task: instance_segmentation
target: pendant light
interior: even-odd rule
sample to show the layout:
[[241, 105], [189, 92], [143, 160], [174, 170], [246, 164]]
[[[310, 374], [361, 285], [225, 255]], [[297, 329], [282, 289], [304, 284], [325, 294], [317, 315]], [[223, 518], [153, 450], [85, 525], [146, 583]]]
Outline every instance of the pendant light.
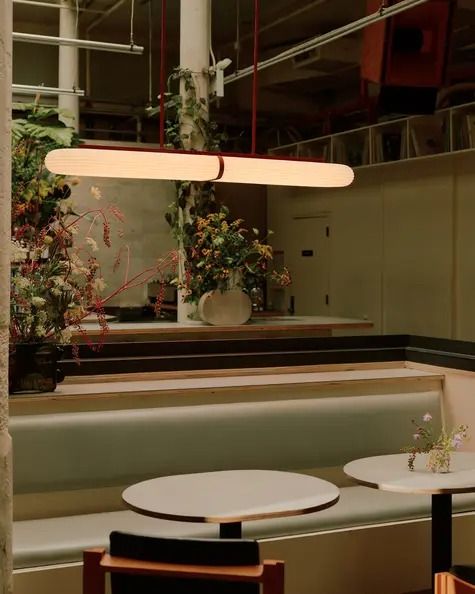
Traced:
[[352, 183], [354, 176], [352, 169], [344, 165], [298, 160], [287, 160], [271, 157], [258, 157], [232, 156], [167, 150], [143, 151], [107, 149], [75, 148], [53, 150], [46, 156], [45, 165], [53, 173], [64, 175], [117, 178], [169, 180], [187, 180], [199, 182], [208, 181], [290, 186], [319, 187], [343, 187]]
[[299, 159], [284, 159], [276, 157], [256, 155], [257, 117], [257, 98], [259, 11], [259, 0], [255, 0], [254, 23], [254, 70], [252, 98], [252, 142], [251, 155], [217, 154], [189, 151], [177, 151], [164, 149], [164, 137], [165, 57], [166, 45], [165, 26], [166, 0], [162, 0], [160, 123], [160, 150], [126, 150], [109, 147], [69, 149], [57, 149], [50, 152], [45, 159], [46, 167], [53, 173], [65, 175], [141, 179], [207, 181], [307, 187], [342, 187], [350, 185], [354, 178], [353, 170], [346, 165]]

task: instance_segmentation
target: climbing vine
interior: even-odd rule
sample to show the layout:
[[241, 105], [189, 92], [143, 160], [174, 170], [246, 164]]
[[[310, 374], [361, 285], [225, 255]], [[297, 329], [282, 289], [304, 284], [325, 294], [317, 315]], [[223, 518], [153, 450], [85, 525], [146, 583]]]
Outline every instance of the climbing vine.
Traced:
[[[190, 69], [175, 68], [168, 79], [165, 106], [165, 127], [167, 147], [182, 150], [191, 150], [198, 146], [200, 150], [208, 152], [219, 152], [222, 142], [226, 140], [226, 134], [219, 131], [216, 122], [210, 120], [206, 99], [199, 97], [195, 77]], [[207, 182], [177, 181], [176, 186], [176, 200], [171, 204], [165, 217], [176, 238], [186, 244], [191, 238], [194, 232], [193, 221], [195, 216], [203, 217], [220, 210], [215, 198], [214, 183]], [[172, 90], [181, 80], [185, 91], [184, 97]], [[151, 115], [159, 113], [159, 108], [150, 111]]]

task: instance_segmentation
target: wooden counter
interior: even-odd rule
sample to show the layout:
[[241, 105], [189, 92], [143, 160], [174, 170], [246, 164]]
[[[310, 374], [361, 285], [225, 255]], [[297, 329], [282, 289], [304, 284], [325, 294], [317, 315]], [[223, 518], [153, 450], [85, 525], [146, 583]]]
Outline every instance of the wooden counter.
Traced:
[[[176, 322], [110, 322], [109, 331], [106, 338], [107, 342], [126, 341], [186, 340], [199, 340], [229, 338], [261, 338], [284, 337], [312, 337], [331, 336], [334, 330], [370, 329], [373, 325], [371, 321], [357, 319], [320, 316], [281, 316], [277, 317], [264, 317], [252, 319], [247, 324], [236, 326], [212, 326], [200, 321], [180, 323]], [[93, 340], [101, 334], [98, 324], [88, 323], [84, 325], [89, 337]]]

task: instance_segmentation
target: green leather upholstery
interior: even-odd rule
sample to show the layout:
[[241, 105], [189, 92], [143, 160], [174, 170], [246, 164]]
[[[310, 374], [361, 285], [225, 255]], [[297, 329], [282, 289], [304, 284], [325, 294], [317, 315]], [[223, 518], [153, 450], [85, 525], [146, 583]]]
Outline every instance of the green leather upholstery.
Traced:
[[14, 493], [25, 493], [129, 484], [155, 476], [226, 469], [252, 468], [275, 469], [295, 469], [342, 465], [353, 459], [372, 455], [397, 452], [412, 439], [411, 419], [430, 411], [436, 423], [440, 423], [440, 402], [436, 392], [377, 396], [337, 397], [267, 402], [240, 403], [148, 409], [20, 416], [12, 418], [10, 427], [13, 443]]
[[[131, 531], [135, 533], [169, 537], [213, 538], [218, 536], [218, 525], [177, 522], [149, 518], [130, 511], [113, 512], [15, 522], [13, 543], [15, 567], [21, 568], [79, 561], [85, 548], [98, 546], [107, 547], [109, 534], [113, 530]], [[268, 538], [321, 531], [419, 518], [430, 517], [430, 496], [389, 493], [357, 486], [341, 489], [340, 501], [336, 506], [316, 513], [293, 517], [247, 522], [243, 524], [243, 536], [247, 538]], [[454, 510], [458, 512], [475, 510], [475, 494], [454, 495]]]
[[[280, 401], [187, 406], [149, 409], [21, 416], [12, 418], [10, 427], [13, 443], [14, 493], [35, 493], [129, 484], [155, 476], [225, 469], [253, 468], [294, 470], [342, 465], [355, 458], [397, 452], [412, 440], [411, 420], [429, 412], [440, 426], [441, 415], [439, 393], [423, 392], [346, 397], [309, 398]], [[80, 560], [82, 549], [93, 546], [106, 546], [111, 530], [166, 536], [206, 537], [217, 536], [217, 526], [155, 520], [127, 511], [100, 513], [14, 522], [14, 562], [16, 567], [32, 567]], [[429, 516], [429, 498], [382, 492], [361, 487], [348, 487], [341, 490], [341, 500], [336, 506], [321, 512], [297, 517], [244, 523], [244, 536], [254, 538], [288, 535]], [[460, 496], [458, 500], [465, 510], [475, 509], [475, 496]]]

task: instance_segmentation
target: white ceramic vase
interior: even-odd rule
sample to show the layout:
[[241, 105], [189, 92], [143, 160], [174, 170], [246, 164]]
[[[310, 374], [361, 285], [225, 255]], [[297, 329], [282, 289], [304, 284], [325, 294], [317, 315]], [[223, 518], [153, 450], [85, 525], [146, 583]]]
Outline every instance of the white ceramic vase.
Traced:
[[198, 312], [202, 320], [212, 325], [222, 326], [241, 325], [245, 323], [250, 319], [252, 311], [252, 306], [251, 301], [248, 295], [238, 288], [223, 291], [219, 290], [209, 291], [201, 296], [198, 306]]

